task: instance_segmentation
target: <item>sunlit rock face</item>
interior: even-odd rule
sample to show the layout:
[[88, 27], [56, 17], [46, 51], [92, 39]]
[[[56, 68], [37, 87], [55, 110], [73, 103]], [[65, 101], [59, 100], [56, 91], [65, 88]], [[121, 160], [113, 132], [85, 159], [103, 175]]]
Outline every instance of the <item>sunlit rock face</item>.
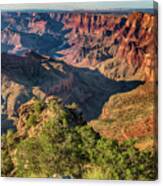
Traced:
[[[154, 66], [156, 63], [157, 57], [156, 44], [157, 46], [156, 35], [156, 31], [157, 27], [156, 22], [156, 16], [146, 13], [135, 13], [137, 12], [126, 15], [97, 15], [89, 14], [79, 15], [73, 16], [64, 22], [66, 28], [72, 28], [72, 31], [69, 35], [69, 41], [73, 47], [67, 49], [63, 51], [63, 53], [67, 62], [77, 66], [96, 66], [101, 62], [105, 62], [106, 60], [114, 58], [115, 61], [120, 60], [121, 64], [118, 63], [118, 65], [122, 70], [113, 78], [120, 79], [136, 75], [137, 77], [146, 81], [153, 81], [155, 77], [154, 76]], [[113, 66], [116, 65], [114, 61]], [[126, 67], [123, 71], [124, 66]], [[105, 73], [105, 69], [104, 72], [101, 73]]]
[[125, 13], [76, 12], [71, 12], [27, 13], [2, 13], [2, 51], [20, 55], [24, 55], [27, 51], [32, 50], [39, 53], [63, 59], [67, 63], [77, 67], [85, 67], [97, 69], [106, 76], [113, 79], [139, 79], [147, 81], [152, 81], [155, 79], [154, 75], [154, 71], [157, 58], [157, 40], [156, 36], [157, 22], [157, 17], [152, 13], [129, 12]]

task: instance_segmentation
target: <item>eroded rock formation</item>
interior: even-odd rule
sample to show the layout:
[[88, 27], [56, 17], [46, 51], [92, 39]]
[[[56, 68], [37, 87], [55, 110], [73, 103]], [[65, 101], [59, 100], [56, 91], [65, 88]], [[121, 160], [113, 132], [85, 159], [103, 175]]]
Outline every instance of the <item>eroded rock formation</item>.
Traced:
[[[22, 13], [3, 13], [2, 18], [2, 50], [8, 51], [12, 53], [17, 53], [21, 56], [26, 50], [31, 49], [36, 50], [40, 53], [52, 56], [61, 55], [62, 59], [67, 63], [79, 67], [83, 67], [103, 69], [102, 73], [107, 74], [109, 78], [116, 79], [139, 79], [147, 81], [153, 81], [155, 78], [155, 72], [157, 69], [156, 65], [157, 59], [157, 36], [156, 32], [157, 28], [157, 16], [152, 13], [148, 13], [134, 12], [118, 14], [114, 13], [110, 14], [109, 13], [81, 12], [61, 12], [39, 13]], [[105, 70], [107, 61], [114, 58], [112, 65]], [[121, 71], [117, 72], [116, 65]], [[56, 50], [58, 54], [55, 54]]]
[[[129, 67], [117, 75], [120, 77], [115, 77], [116, 79], [120, 79], [124, 78], [123, 73], [128, 77], [132, 76], [136, 76], [136, 74], [141, 74], [142, 76], [136, 77], [149, 82], [155, 80], [155, 74], [157, 59], [157, 37], [156, 39], [157, 22], [156, 24], [157, 19], [154, 15], [146, 13], [140, 13], [136, 12], [126, 15], [117, 16], [113, 15], [94, 15], [90, 14], [82, 15], [78, 15], [71, 17], [70, 21], [64, 21], [65, 28], [72, 28], [72, 31], [69, 35], [69, 41], [72, 46], [72, 48], [63, 51], [63, 54], [65, 54], [65, 58], [68, 63], [71, 63], [76, 66], [93, 66], [111, 58], [115, 58], [115, 61], [119, 60], [126, 63]], [[129, 71], [130, 67], [132, 67], [132, 71], [131, 75], [124, 71]]]

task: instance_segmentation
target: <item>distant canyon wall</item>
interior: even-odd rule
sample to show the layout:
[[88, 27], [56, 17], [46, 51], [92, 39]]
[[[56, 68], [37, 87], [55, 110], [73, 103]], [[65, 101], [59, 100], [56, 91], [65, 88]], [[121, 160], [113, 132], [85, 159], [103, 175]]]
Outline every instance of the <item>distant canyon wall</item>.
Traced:
[[[112, 71], [112, 75], [107, 75], [113, 79], [123, 79], [137, 77], [134, 79], [139, 79], [147, 81], [153, 81], [155, 78], [155, 72], [157, 69], [157, 16], [153, 13], [130, 12], [126, 13], [118, 13], [71, 12], [27, 13], [19, 13], [3, 13], [2, 18], [2, 50], [9, 51], [12, 53], [22, 54], [27, 49], [32, 49], [41, 53], [53, 56], [54, 53], [60, 54], [65, 62], [74, 66], [81, 67], [96, 68], [103, 69], [107, 68], [107, 71]], [[105, 61], [109, 60], [114, 59], [113, 63], [107, 67]], [[119, 66], [120, 72], [117, 73], [117, 65]], [[107, 74], [105, 70], [100, 73]], [[104, 68], [100, 65], [104, 63]]]

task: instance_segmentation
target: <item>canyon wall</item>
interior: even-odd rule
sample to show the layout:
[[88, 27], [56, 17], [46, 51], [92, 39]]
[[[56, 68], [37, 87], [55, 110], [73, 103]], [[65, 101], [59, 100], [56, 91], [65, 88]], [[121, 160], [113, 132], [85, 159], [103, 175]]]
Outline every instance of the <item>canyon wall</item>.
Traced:
[[157, 17], [154, 13], [140, 12], [113, 13], [87, 12], [60, 12], [38, 13], [40, 12], [32, 13], [16, 12], [18, 13], [2, 13], [2, 51], [20, 55], [24, 55], [26, 51], [33, 50], [39, 53], [53, 57], [60, 58], [69, 64], [78, 67], [86, 67], [92, 69], [98, 69], [101, 73], [110, 78], [118, 80], [133, 79], [147, 81], [155, 81], [155, 72], [157, 68]]

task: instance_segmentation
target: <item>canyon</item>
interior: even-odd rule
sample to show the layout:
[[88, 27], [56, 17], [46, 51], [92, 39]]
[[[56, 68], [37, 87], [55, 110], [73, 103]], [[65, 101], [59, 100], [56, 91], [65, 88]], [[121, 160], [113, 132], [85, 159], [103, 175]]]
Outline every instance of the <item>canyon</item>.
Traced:
[[23, 55], [30, 50], [34, 50], [35, 52], [53, 57], [56, 57], [61, 59], [67, 63], [77, 67], [86, 67], [100, 70], [100, 72], [112, 79], [121, 80], [131, 79], [147, 81], [154, 81], [155, 77], [155, 73], [153, 69], [157, 68], [156, 64], [157, 58], [157, 17], [154, 12], [152, 13], [132, 12], [128, 12], [120, 14], [112, 13], [114, 14], [96, 12], [56, 12], [42, 13], [38, 12], [32, 13], [19, 12], [9, 13], [2, 13], [2, 51], [12, 53], [12, 54]]
[[[124, 104], [120, 104], [120, 110], [125, 110], [126, 104], [124, 97], [127, 95], [141, 101], [142, 94], [145, 100], [151, 99], [152, 104], [154, 104], [153, 99], [148, 95], [155, 94], [154, 89], [157, 82], [157, 15], [153, 12], [124, 12], [120, 13], [98, 12], [64, 12], [3, 12], [2, 15], [1, 43], [2, 47], [2, 106], [2, 129], [6, 130], [7, 125], [9, 129], [12, 122], [16, 122], [19, 114], [18, 109], [26, 102], [34, 97], [40, 99], [46, 99], [50, 96], [56, 96], [62, 99], [64, 105], [74, 103], [78, 104], [83, 113], [85, 120], [103, 135], [121, 141], [127, 139], [120, 133], [118, 136], [114, 130], [121, 126], [120, 121], [114, 118], [114, 112], [112, 117], [112, 111], [111, 107], [114, 96], [122, 97], [122, 103], [124, 98]], [[155, 120], [147, 108], [147, 115], [134, 123], [128, 123], [125, 127], [133, 125], [138, 127], [132, 135], [129, 127], [127, 135], [130, 138], [151, 136], [154, 131]], [[137, 110], [138, 106], [135, 102], [130, 105], [130, 109], [136, 112], [135, 117], [140, 117]], [[149, 125], [149, 130], [143, 136], [139, 135], [140, 128], [144, 131]], [[134, 113], [126, 111], [129, 115]], [[148, 108], [149, 102], [145, 102]], [[106, 124], [103, 129], [102, 123]], [[113, 124], [111, 128], [107, 126]], [[151, 110], [154, 108], [150, 105]]]
[[56, 60], [52, 58], [46, 58], [33, 52], [24, 56], [17, 56], [10, 54], [2, 53], [2, 111], [3, 115], [7, 115], [8, 119], [13, 119], [17, 117], [17, 109], [25, 102], [33, 97], [40, 99], [44, 99], [52, 95], [58, 96], [62, 99], [64, 104], [67, 104], [75, 102], [82, 108], [86, 120], [90, 120], [97, 117], [100, 113], [103, 105], [108, 98], [108, 97], [117, 92], [125, 92], [130, 90], [136, 87], [143, 82], [139, 81], [132, 81], [128, 82], [122, 81], [117, 82], [109, 79], [102, 75], [99, 71], [95, 70], [86, 69], [86, 68], [81, 69], [68, 65], [62, 61]]

